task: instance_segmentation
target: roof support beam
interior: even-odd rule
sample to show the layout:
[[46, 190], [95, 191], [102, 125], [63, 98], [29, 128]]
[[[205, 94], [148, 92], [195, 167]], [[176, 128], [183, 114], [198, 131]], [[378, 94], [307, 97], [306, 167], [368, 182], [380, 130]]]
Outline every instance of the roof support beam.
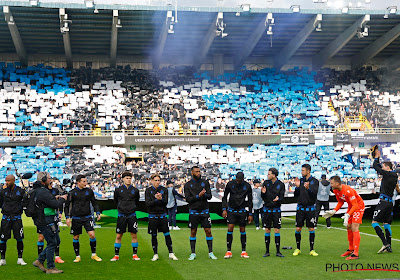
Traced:
[[236, 58], [234, 62], [234, 69], [238, 69], [243, 65], [245, 61], [250, 55], [253, 51], [262, 36], [266, 30], [267, 28], [266, 23], [268, 16], [269, 15], [265, 15], [261, 21], [259, 23], [255, 29], [250, 35], [250, 36], [242, 48], [242, 50]]
[[309, 36], [315, 28], [322, 20], [322, 15], [318, 14], [313, 17], [299, 32], [295, 35], [283, 49], [274, 60], [274, 68], [280, 69], [286, 64], [295, 53], [298, 49]]
[[73, 68], [72, 50], [71, 47], [69, 33], [69, 26], [70, 20], [68, 20], [68, 16], [65, 12], [65, 8], [61, 8], [59, 9], [60, 27], [60, 32], [62, 33], [66, 60], [67, 68]]
[[206, 34], [205, 35], [202, 40], [199, 49], [199, 55], [195, 58], [194, 65], [195, 68], [198, 69], [201, 67], [202, 63], [207, 55], [212, 44], [216, 36], [216, 23], [218, 19], [218, 13], [213, 19]]
[[357, 34], [358, 29], [362, 26], [364, 22], [369, 21], [369, 15], [365, 15], [359, 19], [348, 28], [342, 33], [333, 41], [329, 44], [316, 55], [314, 56], [312, 61], [313, 69], [319, 69], [326, 64], [327, 61], [334, 56]]
[[361, 51], [360, 53], [356, 55], [351, 58], [351, 68], [353, 69], [357, 69], [361, 67], [370, 59], [374, 57], [391, 43], [395, 40], [400, 36], [400, 24], [399, 24], [394, 27]]
[[112, 28], [111, 33], [110, 55], [110, 66], [111, 68], [115, 68], [116, 66], [117, 48], [118, 36], [118, 29], [120, 26], [118, 23], [118, 10], [113, 10]]
[[5, 20], [7, 23], [12, 39], [15, 48], [20, 61], [22, 65], [26, 66], [28, 63], [28, 57], [25, 49], [18, 29], [11, 12], [9, 6], [3, 6], [3, 12], [5, 15]]
[[163, 23], [157, 43], [155, 53], [153, 54], [153, 58], [152, 62], [153, 66], [153, 69], [159, 69], [161, 57], [163, 53], [169, 31], [169, 24], [172, 17], [172, 13], [171, 11], [167, 11], [165, 20]]

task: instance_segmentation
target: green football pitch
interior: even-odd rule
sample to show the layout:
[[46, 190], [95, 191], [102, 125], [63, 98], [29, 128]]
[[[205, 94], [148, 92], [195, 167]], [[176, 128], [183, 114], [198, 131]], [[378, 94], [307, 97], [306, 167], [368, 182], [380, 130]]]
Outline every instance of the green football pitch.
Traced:
[[[114, 255], [115, 224], [117, 218], [104, 215], [99, 223], [103, 228], [96, 229], [97, 247], [98, 255], [104, 260], [98, 263], [90, 259], [90, 250], [88, 234], [83, 234], [80, 238], [82, 263], [73, 263], [74, 255], [71, 236], [68, 228], [61, 228], [61, 245], [60, 254], [66, 264], [57, 264], [58, 269], [64, 269], [64, 274], [50, 276], [43, 273], [31, 265], [37, 256], [37, 238], [36, 229], [29, 218], [24, 217], [25, 233], [25, 243], [24, 258], [28, 265], [24, 267], [17, 265], [16, 241], [12, 239], [7, 242], [7, 265], [0, 268], [3, 279], [44, 279], [48, 278], [71, 279], [223, 279], [324, 279], [400, 278], [400, 272], [376, 270], [332, 272], [332, 266], [341, 267], [336, 270], [388, 268], [397, 270], [400, 268], [397, 263], [400, 256], [400, 220], [393, 223], [393, 253], [376, 254], [381, 246], [381, 241], [376, 235], [370, 220], [365, 220], [360, 229], [361, 233], [360, 260], [347, 261], [339, 256], [347, 249], [347, 235], [340, 218], [333, 218], [333, 226], [330, 230], [321, 224], [316, 230], [315, 250], [320, 254], [317, 258], [309, 255], [308, 231], [303, 229], [302, 236], [302, 254], [296, 257], [292, 256], [293, 250], [282, 250], [284, 258], [275, 257], [274, 238], [271, 233], [271, 256], [267, 258], [262, 257], [265, 251], [263, 230], [255, 230], [254, 224], [247, 226], [247, 251], [250, 256], [249, 260], [240, 258], [241, 248], [239, 230], [235, 228], [232, 251], [233, 259], [223, 259], [226, 249], [226, 226], [222, 224], [214, 224], [212, 230], [214, 238], [214, 252], [219, 260], [209, 260], [204, 231], [199, 229], [197, 239], [197, 258], [193, 261], [186, 260], [190, 254], [189, 231], [186, 223], [178, 224], [183, 230], [171, 232], [174, 250], [179, 261], [169, 261], [163, 235], [159, 233], [159, 252], [160, 260], [156, 262], [150, 261], [153, 255], [150, 237], [147, 233], [147, 221], [139, 221], [139, 261], [133, 261], [130, 236], [126, 234], [123, 239], [119, 262], [109, 262]], [[281, 246], [291, 246], [295, 249], [294, 218], [282, 218]], [[321, 218], [320, 223], [325, 221]]]

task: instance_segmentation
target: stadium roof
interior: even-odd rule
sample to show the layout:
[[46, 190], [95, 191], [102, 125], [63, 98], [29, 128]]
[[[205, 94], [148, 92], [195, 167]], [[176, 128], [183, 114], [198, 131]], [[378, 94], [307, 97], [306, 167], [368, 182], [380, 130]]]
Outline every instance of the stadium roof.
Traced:
[[[39, 1], [36, 6], [30, 6], [30, 1], [0, 1], [0, 5], [4, 5], [0, 13], [6, 20], [0, 22], [0, 53], [18, 53], [22, 61], [29, 56], [40, 54], [66, 55], [70, 63], [74, 55], [101, 55], [110, 56], [112, 66], [118, 56], [130, 56], [151, 57], [156, 68], [164, 56], [177, 56], [191, 60], [199, 66], [207, 56], [218, 54], [233, 57], [235, 66], [239, 67], [248, 59], [274, 58], [274, 66], [280, 68], [293, 57], [311, 57], [316, 66], [321, 67], [331, 58], [348, 58], [353, 68], [358, 68], [374, 57], [385, 59], [396, 69], [400, 54], [400, 12], [389, 4], [397, 1], [372, 1], [371, 6], [358, 8], [349, 7], [347, 13], [340, 9], [319, 6], [311, 1], [296, 1], [309, 3], [300, 6], [300, 12], [295, 12], [284, 3], [293, 1], [276, 1], [269, 4], [279, 3], [282, 8], [249, 6], [250, 12], [242, 5], [227, 5], [215, 6], [221, 0], [201, 1], [203, 6], [193, 7], [184, 3], [193, 1], [179, 1], [180, 5], [175, 7], [167, 4], [167, 1], [148, 1], [157, 4], [142, 6], [135, 5], [137, 1], [131, 1], [132, 4], [105, 4], [97, 0], [90, 9], [86, 7], [84, 1], [72, 1], [67, 3]], [[222, 32], [226, 37], [216, 36], [217, 20], [224, 23]], [[218, 19], [218, 11], [224, 11], [222, 18]], [[267, 14], [272, 11], [273, 23]], [[205, 6], [209, 2], [214, 2], [213, 6]], [[382, 6], [374, 6], [378, 3], [385, 2]], [[271, 35], [266, 34], [268, 30], [272, 31]], [[138, 6], [142, 10], [134, 10]], [[317, 14], [322, 13], [322, 19]]]

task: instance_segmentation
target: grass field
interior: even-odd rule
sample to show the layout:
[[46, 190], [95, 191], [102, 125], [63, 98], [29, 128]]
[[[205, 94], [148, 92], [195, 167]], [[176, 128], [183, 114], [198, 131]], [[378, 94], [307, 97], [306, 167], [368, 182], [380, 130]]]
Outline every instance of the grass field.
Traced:
[[[54, 276], [46, 275], [31, 265], [37, 256], [36, 242], [37, 238], [36, 229], [29, 218], [24, 218], [25, 232], [25, 247], [24, 258], [28, 265], [23, 267], [16, 264], [17, 257], [15, 240], [9, 240], [7, 250], [7, 265], [0, 267], [0, 273], [8, 279], [43, 279], [47, 278], [78, 279], [196, 279], [287, 279], [323, 279], [400, 278], [400, 272], [376, 271], [326, 272], [326, 264], [359, 263], [364, 265], [371, 264], [389, 264], [396, 263], [400, 256], [400, 221], [396, 221], [393, 226], [393, 253], [380, 254], [376, 253], [381, 246], [381, 242], [370, 224], [370, 220], [366, 220], [360, 229], [361, 233], [360, 259], [355, 261], [347, 261], [339, 256], [347, 249], [347, 235], [340, 218], [333, 218], [333, 228], [327, 229], [320, 225], [316, 231], [316, 242], [315, 249], [319, 254], [318, 258], [309, 256], [308, 231], [303, 230], [302, 239], [302, 254], [296, 258], [292, 256], [293, 250], [281, 250], [286, 258], [278, 258], [273, 255], [267, 258], [262, 257], [265, 250], [263, 230], [256, 231], [254, 224], [247, 227], [247, 250], [251, 259], [240, 259], [240, 237], [237, 229], [235, 229], [232, 252], [234, 258], [226, 260], [222, 258], [226, 251], [226, 226], [219, 224], [213, 226], [214, 246], [214, 252], [219, 260], [211, 260], [206, 257], [208, 252], [203, 229], [198, 231], [197, 246], [197, 258], [194, 262], [186, 260], [190, 254], [189, 231], [186, 224], [178, 224], [183, 230], [171, 232], [175, 252], [180, 261], [169, 261], [163, 235], [159, 233], [159, 250], [160, 260], [156, 262], [151, 262], [152, 252], [150, 237], [147, 233], [147, 224], [144, 220], [139, 223], [139, 253], [140, 261], [131, 261], [132, 250], [129, 235], [124, 236], [120, 253], [120, 262], [109, 262], [114, 254], [115, 224], [116, 219], [104, 215], [101, 222], [102, 228], [96, 230], [98, 255], [104, 260], [98, 264], [90, 259], [90, 248], [87, 233], [80, 237], [82, 263], [73, 264], [74, 255], [71, 236], [68, 229], [61, 229], [61, 244], [60, 255], [67, 262], [56, 266], [64, 270], [64, 274]], [[284, 218], [281, 233], [281, 246], [291, 246], [295, 249], [294, 226], [294, 218]], [[275, 253], [273, 233], [271, 235], [271, 253]]]

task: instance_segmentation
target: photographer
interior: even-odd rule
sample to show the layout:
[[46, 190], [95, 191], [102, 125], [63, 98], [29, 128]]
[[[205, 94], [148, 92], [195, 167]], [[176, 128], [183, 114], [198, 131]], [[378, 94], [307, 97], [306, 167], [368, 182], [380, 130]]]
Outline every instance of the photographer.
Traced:
[[[53, 182], [47, 186], [47, 187], [53, 196], [56, 197], [62, 194], [63, 191], [60, 192], [61, 186], [56, 182], [60, 182], [55, 178], [51, 180], [53, 181]], [[38, 246], [38, 255], [40, 255], [43, 250], [44, 246], [44, 237], [38, 228], [37, 232], [38, 234], [37, 248]], [[59, 257], [60, 244], [57, 244], [55, 251], [55, 263], [64, 263], [64, 261]], [[61, 206], [57, 211], [57, 221], [54, 221], [56, 222], [58, 228], [59, 223], [61, 220], [63, 210], [63, 206]]]
[[[33, 218], [35, 224], [47, 242], [47, 246], [41, 253], [38, 258], [33, 264], [34, 266], [39, 268], [40, 270], [49, 274], [54, 274], [63, 273], [63, 271], [55, 268], [54, 257], [55, 250], [60, 241], [57, 223], [57, 209], [61, 208], [67, 197], [67, 195], [57, 196], [53, 196], [48, 187], [53, 183], [49, 173], [45, 172], [39, 172], [37, 178], [38, 179], [33, 186], [36, 204], [38, 207], [38, 213]], [[43, 264], [46, 259], [47, 261], [47, 270]]]

